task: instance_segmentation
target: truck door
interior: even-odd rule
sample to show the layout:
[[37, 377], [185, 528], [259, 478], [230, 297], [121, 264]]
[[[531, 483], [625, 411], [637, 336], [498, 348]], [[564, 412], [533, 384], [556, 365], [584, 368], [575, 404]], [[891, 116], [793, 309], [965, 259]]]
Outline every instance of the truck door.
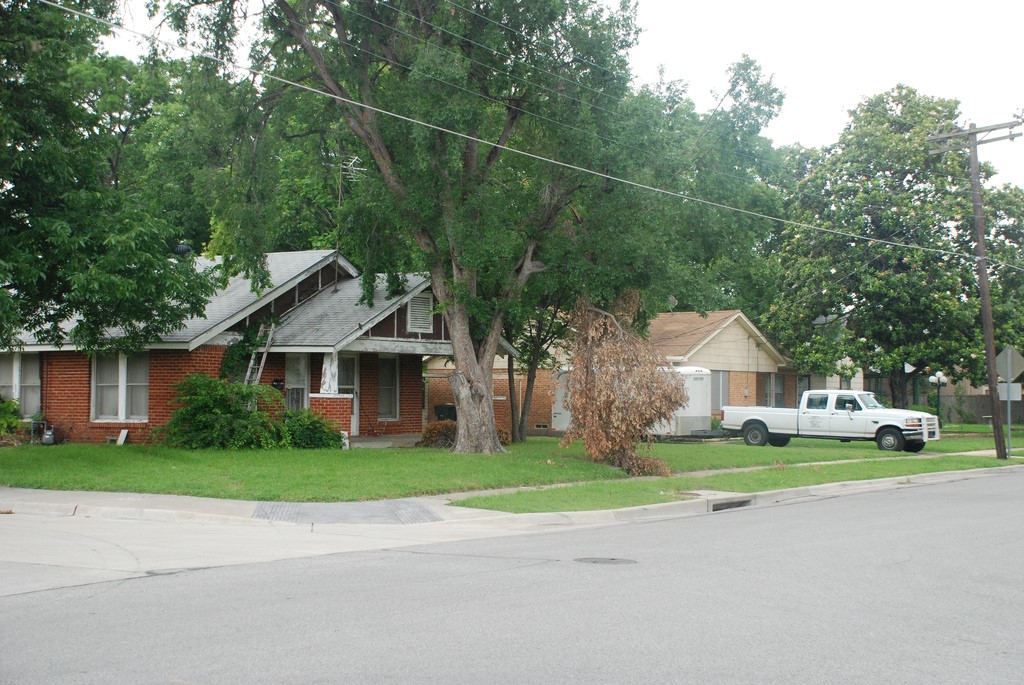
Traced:
[[829, 435], [829, 409], [828, 404], [829, 394], [809, 392], [804, 395], [804, 402], [800, 409], [798, 430], [800, 435], [815, 436]]
[[829, 434], [836, 437], [862, 438], [869, 433], [868, 420], [865, 415], [864, 407], [860, 403], [855, 394], [839, 394], [835, 396], [835, 405], [829, 413]]

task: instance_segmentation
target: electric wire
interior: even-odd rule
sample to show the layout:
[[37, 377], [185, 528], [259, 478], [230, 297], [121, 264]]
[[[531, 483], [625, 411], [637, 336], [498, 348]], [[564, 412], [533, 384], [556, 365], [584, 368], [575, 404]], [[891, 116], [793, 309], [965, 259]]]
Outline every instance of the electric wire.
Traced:
[[[495, 148], [536, 161], [621, 184], [703, 205], [770, 221], [785, 225], [873, 243], [937, 254], [980, 260], [978, 256], [970, 256], [950, 250], [907, 244], [789, 220], [688, 195], [645, 184], [493, 142], [334, 94], [257, 69], [251, 66], [245, 66], [224, 57], [199, 52], [206, 57], [233, 69], [244, 71], [263, 78], [277, 81], [301, 90], [328, 97], [353, 107], [366, 110], [460, 138]], [[125, 27], [114, 22], [63, 6], [51, 0], [37, 0], [41, 3], [83, 18], [101, 23], [112, 29], [125, 31], [150, 41], [169, 44], [154, 37]], [[1021, 267], [1005, 264], [1009, 268], [1024, 271]]]

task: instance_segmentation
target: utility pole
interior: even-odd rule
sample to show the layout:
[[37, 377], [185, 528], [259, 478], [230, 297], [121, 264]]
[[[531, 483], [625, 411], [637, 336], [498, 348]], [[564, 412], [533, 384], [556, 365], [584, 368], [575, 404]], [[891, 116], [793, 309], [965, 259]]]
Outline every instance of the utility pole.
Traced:
[[966, 141], [930, 151], [933, 155], [968, 147], [970, 160], [977, 277], [982, 311], [982, 320], [993, 431], [997, 458], [1004, 459], [1008, 458], [999, 401], [994, 329], [987, 264], [985, 220], [980, 177], [980, 167], [977, 150], [979, 144], [989, 143], [1021, 137], [1022, 133], [1012, 133], [978, 142], [978, 133], [1007, 129], [1011, 130], [1022, 123], [1019, 119], [1011, 122], [981, 127], [970, 124], [967, 130], [961, 130], [954, 133], [935, 135], [926, 138], [927, 143], [966, 137]]

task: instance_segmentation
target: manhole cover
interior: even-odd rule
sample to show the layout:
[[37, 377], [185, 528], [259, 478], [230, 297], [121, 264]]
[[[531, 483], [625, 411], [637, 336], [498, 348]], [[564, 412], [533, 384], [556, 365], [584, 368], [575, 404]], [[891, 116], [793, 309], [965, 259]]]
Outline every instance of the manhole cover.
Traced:
[[600, 564], [636, 564], [635, 560], [620, 558], [578, 558], [574, 560], [581, 563]]

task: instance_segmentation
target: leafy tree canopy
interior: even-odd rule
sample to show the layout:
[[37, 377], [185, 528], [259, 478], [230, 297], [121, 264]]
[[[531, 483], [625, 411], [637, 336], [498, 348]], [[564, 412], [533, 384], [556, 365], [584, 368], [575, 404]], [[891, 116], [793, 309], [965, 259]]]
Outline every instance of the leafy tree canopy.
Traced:
[[[94, 49], [101, 25], [39, 3], [7, 0], [0, 2], [0, 25], [4, 26], [4, 40], [0, 42], [0, 136], [5, 144], [0, 149], [0, 239], [5, 247], [0, 262], [0, 348], [11, 348], [25, 331], [48, 343], [60, 344], [67, 339], [88, 350], [109, 347], [134, 349], [179, 326], [184, 317], [201, 312], [211, 288], [208, 278], [197, 272], [191, 258], [172, 258], [173, 229], [117, 191], [117, 136], [125, 137], [145, 114], [145, 107], [128, 104], [127, 94], [114, 85], [101, 98], [94, 87], [97, 81], [118, 83], [129, 67], [124, 62], [96, 57]], [[85, 0], [70, 5], [102, 17], [112, 14], [113, 2]], [[108, 335], [110, 328], [121, 331], [115, 339]], [[77, 317], [77, 324], [68, 332], [65, 327]]]
[[851, 113], [851, 118], [838, 143], [824, 150], [820, 158], [806, 160], [809, 170], [792, 199], [793, 216], [809, 226], [787, 228], [778, 258], [783, 275], [778, 296], [764, 320], [804, 372], [852, 374], [856, 368], [874, 369], [889, 378], [895, 403], [905, 407], [907, 380], [929, 368], [941, 369], [953, 377], [977, 377], [981, 369], [982, 351], [974, 275], [969, 241], [971, 213], [967, 161], [963, 153], [931, 155], [924, 137], [959, 118], [957, 102], [927, 97], [904, 85], [890, 91], [868, 99]]

